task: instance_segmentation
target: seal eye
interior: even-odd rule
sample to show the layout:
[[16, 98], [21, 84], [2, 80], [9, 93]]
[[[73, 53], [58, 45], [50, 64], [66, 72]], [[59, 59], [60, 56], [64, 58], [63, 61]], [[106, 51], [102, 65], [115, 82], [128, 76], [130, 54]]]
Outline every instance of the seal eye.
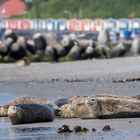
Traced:
[[13, 110], [16, 110], [16, 107], [14, 105]]
[[94, 100], [96, 99], [92, 99], [92, 102], [96, 101]]

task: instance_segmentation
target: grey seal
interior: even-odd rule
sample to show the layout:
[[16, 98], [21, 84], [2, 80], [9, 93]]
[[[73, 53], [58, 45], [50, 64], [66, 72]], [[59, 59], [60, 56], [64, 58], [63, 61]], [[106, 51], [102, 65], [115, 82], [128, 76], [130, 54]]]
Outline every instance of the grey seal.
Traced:
[[39, 105], [39, 104], [28, 103], [24, 103], [22, 104], [18, 104], [10, 106], [8, 110], [8, 116], [10, 119], [13, 125], [14, 124], [19, 124], [32, 123], [45, 122], [49, 122], [54, 120], [55, 116], [54, 110], [48, 106]]

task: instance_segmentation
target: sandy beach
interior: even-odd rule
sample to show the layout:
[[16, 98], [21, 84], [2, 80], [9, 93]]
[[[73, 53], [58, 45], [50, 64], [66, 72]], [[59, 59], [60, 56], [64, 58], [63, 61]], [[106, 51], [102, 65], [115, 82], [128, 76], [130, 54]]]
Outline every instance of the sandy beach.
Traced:
[[[69, 97], [75, 95], [90, 95], [106, 93], [110, 94], [130, 96], [138, 95], [140, 90], [140, 57], [127, 57], [125, 58], [118, 58], [106, 60], [91, 60], [70, 62], [60, 63], [33, 63], [29, 66], [23, 67], [18, 67], [14, 64], [0, 64], [0, 104], [3, 104], [10, 100], [18, 97], [29, 96], [45, 98], [52, 100], [62, 97]], [[55, 119], [55, 121], [50, 123], [39, 123], [33, 124], [12, 126], [8, 118], [0, 118], [0, 123], [2, 126], [0, 129], [0, 133], [2, 140], [11, 139], [22, 140], [26, 138], [33, 139], [55, 139], [59, 140], [64, 139], [76, 139], [80, 140], [103, 139], [109, 140], [111, 139], [115, 140], [119, 139], [132, 140], [140, 139], [140, 118], [116, 119], [110, 119], [104, 120], [94, 119], [90, 120], [72, 119]], [[68, 124], [72, 128], [76, 125], [81, 125], [90, 129], [95, 128], [97, 129], [97, 132], [93, 134], [90, 130], [87, 134], [81, 135], [72, 134], [64, 136], [58, 135], [56, 129], [64, 124]], [[110, 133], [106, 133], [102, 132], [102, 128], [106, 125], [110, 125], [113, 129]], [[51, 128], [37, 131], [30, 131], [34, 128]], [[23, 133], [23, 128], [29, 129], [28, 133], [24, 131], [24, 136], [20, 137]]]

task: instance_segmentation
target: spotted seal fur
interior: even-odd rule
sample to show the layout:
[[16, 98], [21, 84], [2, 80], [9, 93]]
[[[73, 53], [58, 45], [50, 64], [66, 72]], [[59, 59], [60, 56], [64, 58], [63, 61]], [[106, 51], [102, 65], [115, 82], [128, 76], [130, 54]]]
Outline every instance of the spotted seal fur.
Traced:
[[46, 106], [49, 106], [54, 109], [57, 109], [57, 106], [51, 102], [47, 99], [36, 98], [32, 97], [25, 97], [21, 98], [18, 98], [14, 100], [13, 100], [8, 103], [4, 105], [0, 106], [0, 117], [7, 117], [8, 116], [7, 111], [8, 113], [8, 108], [13, 105], [17, 104], [28, 103], [33, 103]]
[[86, 105], [89, 111], [89, 114], [87, 114], [86, 118], [106, 118], [104, 119], [111, 118], [123, 118], [136, 117], [140, 117], [140, 101], [136, 99], [132, 98], [120, 97], [121, 98], [107, 97], [100, 97], [90, 96], [88, 97], [87, 97], [85, 105]]
[[[83, 113], [87, 110], [86, 109], [84, 110], [83, 108], [83, 112], [82, 109], [84, 105], [85, 107], [84, 103], [85, 105], [86, 97], [88, 96], [73, 96], [68, 99], [67, 104], [65, 104], [59, 108], [59, 115], [66, 118], [73, 118], [78, 117], [78, 112], [81, 112], [82, 111]], [[77, 110], [81, 110], [81, 111], [80, 111]]]
[[[116, 106], [118, 103], [118, 105], [120, 104], [120, 106], [123, 102], [128, 102], [126, 103], [131, 104], [130, 100], [131, 102], [132, 100], [136, 102], [139, 102], [137, 96], [133, 97], [121, 96], [117, 95], [105, 94], [97, 94], [99, 95], [90, 96], [86, 97], [88, 96], [74, 96], [68, 99], [68, 103], [64, 105], [59, 108], [60, 112], [59, 111], [60, 116], [68, 118], [73, 118], [77, 117], [82, 118], [95, 118], [96, 116], [96, 115], [94, 116], [93, 112], [95, 111], [92, 111], [97, 109], [99, 108], [96, 108], [92, 110], [89, 106], [90, 102], [92, 103], [92, 98], [101, 99], [107, 99], [111, 101], [111, 100], [115, 100], [116, 102]], [[100, 106], [98, 104], [98, 102], [94, 102], [94, 106], [96, 107]], [[118, 102], [117, 104], [117, 101], [121, 100], [121, 104]], [[110, 108], [109, 105], [108, 107]], [[130, 112], [132, 111], [131, 109]], [[90, 98], [91, 100], [89, 100]]]

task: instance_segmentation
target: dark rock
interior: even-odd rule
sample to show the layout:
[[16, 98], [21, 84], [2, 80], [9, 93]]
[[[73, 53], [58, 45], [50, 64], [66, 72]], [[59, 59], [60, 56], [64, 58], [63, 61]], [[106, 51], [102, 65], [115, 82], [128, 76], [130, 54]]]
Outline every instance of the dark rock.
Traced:
[[94, 128], [93, 127], [92, 132], [96, 132], [96, 129]]
[[105, 125], [107, 126], [104, 126], [102, 130], [105, 132], [110, 132], [111, 131], [111, 127], [109, 125]]
[[79, 133], [90, 131], [86, 128], [82, 128], [81, 126], [75, 126], [74, 128], [74, 132]]
[[60, 129], [59, 127], [57, 132], [60, 133], [70, 133], [74, 131], [70, 130], [68, 125], [63, 125]]

